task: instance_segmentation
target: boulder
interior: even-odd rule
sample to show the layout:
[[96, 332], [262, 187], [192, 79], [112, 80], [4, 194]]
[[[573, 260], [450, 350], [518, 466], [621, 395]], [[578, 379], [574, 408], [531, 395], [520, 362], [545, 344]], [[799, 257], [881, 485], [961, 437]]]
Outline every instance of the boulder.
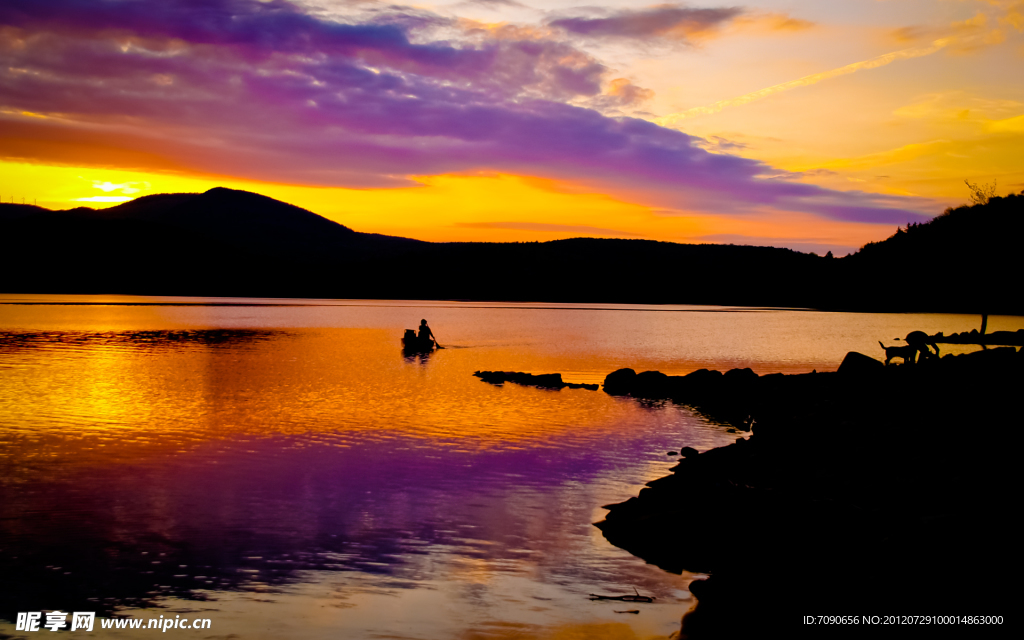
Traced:
[[523, 376], [523, 381], [513, 380], [522, 384], [530, 384], [538, 386], [559, 388], [565, 386], [560, 373], [552, 373], [554, 374], [528, 375]]
[[710, 381], [717, 381], [724, 375], [719, 371], [702, 368], [684, 376], [687, 381], [692, 383], [696, 383]]
[[632, 395], [639, 397], [652, 398], [663, 398], [667, 396], [668, 390], [669, 376], [659, 371], [645, 371], [636, 375], [636, 377], [633, 383]]
[[858, 377], [879, 375], [886, 369], [882, 362], [871, 357], [858, 352], [851, 351], [844, 358], [837, 372], [843, 376]]
[[731, 383], [742, 382], [747, 382], [752, 380], [756, 380], [759, 376], [749, 368], [737, 369], [732, 369], [723, 374], [726, 381]]
[[607, 375], [604, 382], [604, 392], [614, 395], [628, 395], [632, 392], [637, 376], [636, 372], [630, 368], [624, 368], [613, 372]]

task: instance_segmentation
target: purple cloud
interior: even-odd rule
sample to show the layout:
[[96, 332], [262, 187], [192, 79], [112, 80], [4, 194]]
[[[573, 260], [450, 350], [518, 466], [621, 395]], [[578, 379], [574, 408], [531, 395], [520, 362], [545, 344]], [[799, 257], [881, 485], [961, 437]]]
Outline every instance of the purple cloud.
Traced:
[[430, 14], [402, 12], [396, 9], [387, 15], [378, 13], [372, 23], [348, 24], [317, 18], [285, 0], [172, 0], [156, 3], [140, 0], [9, 0], [0, 5], [0, 23], [32, 33], [42, 32], [63, 38], [101, 38], [151, 51], [171, 52], [179, 42], [232, 55], [251, 64], [272, 65], [284, 56], [345, 59], [373, 67], [383, 66], [400, 73], [420, 74], [438, 81], [455, 81], [500, 91], [503, 87], [523, 90], [539, 84], [558, 98], [598, 94], [604, 66], [563, 42], [527, 40], [494, 40], [482, 46], [458, 45], [443, 41], [426, 44], [411, 43], [406, 31], [431, 26], [451, 26], [451, 20]]
[[748, 144], [730, 140], [720, 136], [710, 135], [705, 140], [694, 143], [709, 151], [718, 152], [726, 152], [734, 150], [738, 150], [748, 148]]
[[595, 38], [602, 37], [643, 39], [648, 38], [664, 38], [687, 41], [699, 35], [711, 33], [743, 14], [744, 10], [736, 7], [724, 8], [692, 8], [680, 5], [665, 4], [639, 9], [627, 9], [595, 16], [579, 16], [554, 19], [547, 22], [551, 26], [562, 29], [572, 34]]
[[528, 8], [528, 6], [514, 0], [465, 0], [456, 6], [471, 6], [476, 5], [494, 9], [507, 7], [520, 8]]
[[[447, 19], [420, 12], [410, 22], [399, 8], [376, 14], [371, 23], [347, 24], [319, 18], [284, 0], [167, 0], [157, 3], [134, 0], [5, 0], [0, 9], [0, 110], [58, 117], [45, 120], [0, 116], [3, 155], [45, 162], [56, 141], [65, 140], [59, 162], [74, 162], [73, 140], [79, 141], [78, 162], [94, 162], [88, 140], [97, 147], [121, 145], [121, 155], [145, 164], [147, 156], [160, 155], [159, 165], [275, 182], [363, 187], [411, 184], [409, 176], [481, 170], [544, 176], [580, 184], [674, 211], [748, 214], [772, 208], [808, 212], [835, 219], [901, 224], [923, 218], [917, 211], [933, 203], [861, 193], [841, 193], [802, 183], [760, 162], [702, 149], [703, 140], [638, 119], [609, 117], [564, 101], [633, 101], [644, 98], [643, 90], [618, 81], [606, 82], [606, 67], [570, 45], [525, 29], [458, 33]], [[429, 23], [453, 39], [424, 40]], [[40, 142], [34, 147], [23, 140], [28, 134]]]

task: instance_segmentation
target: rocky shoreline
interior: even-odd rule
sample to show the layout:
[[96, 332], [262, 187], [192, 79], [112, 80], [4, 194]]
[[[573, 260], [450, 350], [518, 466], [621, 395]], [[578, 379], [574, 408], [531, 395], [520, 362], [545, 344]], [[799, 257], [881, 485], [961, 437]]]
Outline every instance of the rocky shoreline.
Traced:
[[636, 497], [609, 507], [605, 521], [596, 523], [609, 541], [666, 570], [710, 573], [711, 577], [690, 585], [698, 605], [683, 618], [682, 638], [752, 637], [772, 633], [821, 637], [872, 635], [882, 630], [853, 625], [823, 627], [804, 623], [804, 616], [1003, 616], [1003, 626], [918, 625], [900, 629], [903, 635], [954, 632], [961, 635], [1005, 634], [1012, 619], [1010, 601], [1017, 563], [1015, 516], [1018, 497], [1016, 431], [1021, 422], [1018, 398], [1024, 382], [1024, 354], [1007, 347], [891, 367], [861, 354], [849, 353], [837, 372], [759, 376], [749, 369], [723, 373], [705, 370], [674, 377], [655, 372], [616, 371], [607, 377], [603, 388], [610, 394], [675, 401], [753, 432], [729, 446], [682, 458], [669, 475], [651, 482]]
[[946, 336], [941, 332], [933, 336], [929, 336], [929, 342], [937, 343], [958, 344], [989, 345], [1007, 345], [1024, 346], [1024, 330], [1010, 331], [997, 331], [989, 333], [981, 333], [976, 329], [969, 332], [956, 333]]

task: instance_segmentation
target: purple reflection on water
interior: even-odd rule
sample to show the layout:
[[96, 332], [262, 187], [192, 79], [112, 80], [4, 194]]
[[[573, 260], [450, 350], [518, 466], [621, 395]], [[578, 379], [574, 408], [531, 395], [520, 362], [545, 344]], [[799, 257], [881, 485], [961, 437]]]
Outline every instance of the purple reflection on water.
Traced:
[[[92, 605], [105, 611], [150, 601], [157, 595], [193, 598], [197, 589], [242, 589], [300, 581], [307, 570], [356, 571], [390, 577], [389, 585], [415, 588], [422, 579], [438, 577], [425, 570], [420, 557], [444, 548], [446, 553], [493, 562], [510, 561], [509, 572], [542, 573], [544, 581], [566, 584], [618, 581], [614, 559], [598, 557], [586, 544], [595, 508], [625, 476], [643, 473], [633, 461], [654, 459], [648, 433], [639, 432], [601, 449], [570, 441], [567, 446], [495, 451], [460, 451], [396, 434], [379, 434], [380, 442], [341, 448], [322, 438], [274, 438], [234, 441], [226, 451], [220, 443], [142, 465], [76, 469], [57, 478], [38, 478], [17, 486], [3, 485], [5, 522], [17, 517], [17, 528], [3, 527], [4, 574], [21, 576], [20, 582], [6, 582], [0, 594], [10, 610], [22, 611], [45, 606], [81, 610]], [[568, 557], [575, 554], [593, 555], [590, 565]]]

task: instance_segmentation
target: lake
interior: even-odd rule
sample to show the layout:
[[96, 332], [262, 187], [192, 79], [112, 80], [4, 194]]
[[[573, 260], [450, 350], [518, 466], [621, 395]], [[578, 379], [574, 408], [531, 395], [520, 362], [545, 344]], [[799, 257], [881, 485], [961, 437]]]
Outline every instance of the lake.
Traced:
[[[693, 602], [686, 588], [694, 574], [670, 575], [607, 543], [592, 524], [604, 517], [601, 505], [624, 500], [673, 466], [669, 452], [689, 445], [701, 451], [733, 442], [739, 434], [683, 407], [611, 397], [600, 391], [488, 385], [471, 375], [479, 369], [562, 374], [567, 382], [597, 382], [621, 366], [680, 375], [701, 368], [750, 367], [759, 373], [833, 371], [850, 349], [881, 358], [880, 339], [888, 344], [914, 330], [951, 333], [980, 327], [980, 315], [861, 314], [772, 309], [675, 306], [17, 295], [0, 295], [0, 622], [0, 636], [37, 637], [14, 629], [16, 612], [58, 610], [149, 618], [206, 618], [212, 622], [204, 637], [277, 638], [667, 638]], [[425, 356], [403, 357], [399, 337], [426, 317], [444, 349]], [[587, 595], [633, 593], [657, 597], [653, 605], [590, 600]], [[1024, 329], [1024, 317], [989, 317], [989, 331]], [[153, 632], [120, 630], [119, 637], [145, 637]], [[741, 545], [742, 535], [720, 544]]]

